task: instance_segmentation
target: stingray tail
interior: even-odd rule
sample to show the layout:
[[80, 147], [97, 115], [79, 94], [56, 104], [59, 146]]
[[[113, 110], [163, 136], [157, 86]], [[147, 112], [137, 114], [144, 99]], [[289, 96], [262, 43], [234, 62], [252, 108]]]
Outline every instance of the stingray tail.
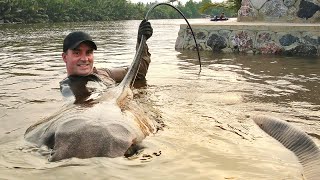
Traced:
[[130, 87], [134, 82], [139, 69], [140, 64], [142, 59], [141, 56], [142, 56], [142, 52], [146, 43], [146, 38], [143, 34], [140, 43], [140, 44], [137, 50], [134, 58], [133, 61], [130, 66], [128, 71], [126, 75], [119, 85], [119, 86], [123, 88]]
[[284, 146], [295, 154], [302, 165], [304, 170], [304, 176], [309, 180], [320, 179], [320, 152], [319, 148], [308, 135], [304, 132], [294, 127], [288, 123], [284, 121], [275, 118], [264, 116], [257, 116], [253, 118], [254, 122], [264, 131], [269, 135], [277, 140]]
[[[129, 87], [134, 83], [141, 61], [141, 58], [142, 52], [146, 43], [146, 38], [143, 34], [140, 43], [140, 44], [136, 53], [133, 61], [126, 75], [120, 84], [119, 88], [120, 87], [124, 88]], [[148, 21], [148, 17], [150, 12], [158, 6], [163, 6], [161, 5], [169, 6], [175, 9], [185, 20], [188, 25], [188, 26], [191, 31], [196, 47], [196, 49], [198, 54], [198, 58], [200, 69], [199, 74], [201, 71], [201, 61], [200, 56], [199, 47], [197, 42], [193, 31], [192, 28], [187, 19], [184, 15], [179, 9], [175, 7], [170, 4], [166, 3], [158, 3], [154, 5], [148, 10], [148, 11], [144, 19], [147, 21]]]

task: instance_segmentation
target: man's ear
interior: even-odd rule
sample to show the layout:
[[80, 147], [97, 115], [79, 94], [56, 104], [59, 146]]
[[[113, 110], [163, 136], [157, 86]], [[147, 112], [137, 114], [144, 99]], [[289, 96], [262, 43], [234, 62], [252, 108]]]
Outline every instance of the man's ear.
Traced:
[[65, 52], [62, 53], [62, 58], [65, 63], [66, 63], [67, 59], [66, 61], [66, 57], [67, 53]]

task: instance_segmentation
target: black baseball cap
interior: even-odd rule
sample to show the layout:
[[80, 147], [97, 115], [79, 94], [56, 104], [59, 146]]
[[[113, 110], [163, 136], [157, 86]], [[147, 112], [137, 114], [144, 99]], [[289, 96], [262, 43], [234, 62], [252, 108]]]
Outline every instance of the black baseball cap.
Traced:
[[80, 43], [85, 42], [89, 44], [94, 50], [97, 50], [97, 46], [96, 45], [93, 41], [91, 36], [88, 34], [84, 32], [80, 31], [76, 31], [69, 34], [65, 37], [63, 44], [63, 52], [65, 52], [69, 49], [73, 49], [77, 47]]

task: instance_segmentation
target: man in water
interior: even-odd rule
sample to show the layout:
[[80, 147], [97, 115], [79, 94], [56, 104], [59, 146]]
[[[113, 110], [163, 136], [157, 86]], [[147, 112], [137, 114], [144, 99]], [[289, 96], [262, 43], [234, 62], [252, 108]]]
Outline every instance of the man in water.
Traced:
[[[95, 43], [92, 39], [90, 35], [86, 33], [81, 31], [69, 33], [65, 38], [63, 44], [63, 51], [62, 56], [63, 60], [66, 64], [66, 68], [68, 77], [73, 76], [84, 76], [82, 77], [93, 75], [97, 76], [101, 80], [107, 85], [113, 85], [119, 82], [123, 79], [127, 72], [129, 68], [117, 68], [111, 69], [107, 68], [101, 69], [96, 69], [93, 64], [94, 64], [94, 50], [97, 50], [97, 47]], [[136, 79], [136, 80], [140, 81], [144, 81], [150, 62], [150, 57], [151, 55], [148, 50], [146, 43], [142, 52], [142, 59]], [[142, 35], [145, 35], [146, 39], [150, 38], [152, 36], [153, 32], [150, 22], [143, 20], [139, 26], [137, 41], [137, 48], [139, 45]], [[67, 78], [59, 83], [60, 85], [64, 84], [69, 79]]]
[[[73, 157], [84, 158], [99, 157], [103, 156], [108, 157], [129, 156], [135, 153], [141, 147], [137, 145], [148, 135], [152, 134], [155, 129], [154, 124], [144, 113], [139, 107], [128, 108], [136, 104], [130, 102], [132, 93], [123, 87], [120, 91], [117, 87], [105, 92], [106, 88], [112, 87], [118, 82], [122, 80], [127, 72], [127, 68], [107, 69], [96, 69], [94, 66], [94, 58], [93, 54], [97, 47], [93, 40], [86, 32], [72, 32], [64, 38], [62, 58], [66, 64], [67, 74], [67, 78], [60, 82], [60, 89], [63, 96], [67, 98], [68, 102], [72, 102], [79, 105], [68, 104], [55, 114], [29, 127], [24, 135], [27, 141], [32, 142], [40, 146], [44, 145], [53, 150], [49, 161], [56, 161]], [[144, 81], [150, 61], [150, 54], [146, 45], [141, 58], [140, 68], [136, 79]], [[139, 27], [137, 40], [139, 45], [143, 34], [148, 40], [152, 35], [153, 30], [149, 22], [142, 21]], [[126, 108], [120, 107], [121, 103], [127, 103]], [[106, 98], [102, 95], [110, 95], [110, 99]], [[101, 99], [105, 102], [98, 105]]]

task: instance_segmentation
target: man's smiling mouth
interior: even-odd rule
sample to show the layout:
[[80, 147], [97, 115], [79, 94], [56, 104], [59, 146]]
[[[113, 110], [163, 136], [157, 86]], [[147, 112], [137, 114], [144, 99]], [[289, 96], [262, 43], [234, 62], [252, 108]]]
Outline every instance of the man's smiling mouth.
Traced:
[[77, 66], [83, 67], [84, 66], [89, 66], [89, 64], [78, 64]]

